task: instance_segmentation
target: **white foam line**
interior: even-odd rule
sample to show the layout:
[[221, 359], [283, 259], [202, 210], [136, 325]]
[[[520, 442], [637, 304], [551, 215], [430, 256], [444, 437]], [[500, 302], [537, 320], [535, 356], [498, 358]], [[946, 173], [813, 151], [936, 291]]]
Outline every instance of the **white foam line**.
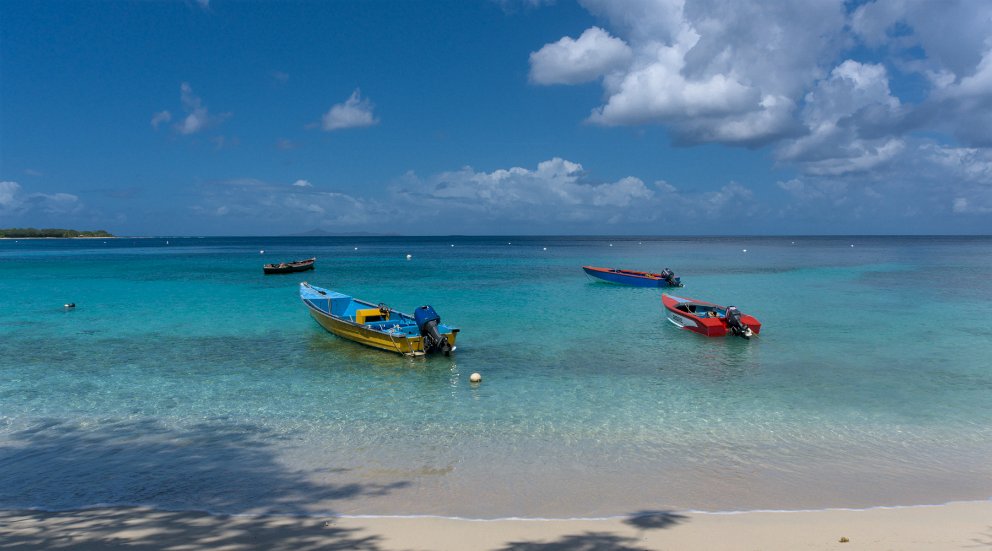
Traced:
[[203, 513], [215, 516], [254, 518], [269, 517], [363, 519], [427, 519], [452, 520], [470, 522], [571, 522], [620, 520], [642, 517], [649, 517], [653, 514], [685, 514], [723, 516], [757, 513], [811, 513], [837, 511], [848, 512], [860, 512], [878, 510], [896, 510], [940, 507], [957, 504], [984, 503], [992, 501], [992, 497], [982, 500], [953, 501], [934, 504], [875, 506], [860, 508], [836, 507], [817, 509], [762, 509], [717, 511], [695, 510], [648, 510], [639, 515], [635, 513], [594, 517], [509, 517], [479, 518], [456, 516], [421, 514], [399, 515], [320, 513], [267, 512], [261, 513], [228, 513], [199, 508], [181, 509], [134, 503], [102, 504], [92, 504], [69, 508], [31, 507], [0, 505], [0, 509], [10, 511], [19, 510], [49, 512], [51, 513], [132, 507], [141, 507], [156, 511], [175, 512]]

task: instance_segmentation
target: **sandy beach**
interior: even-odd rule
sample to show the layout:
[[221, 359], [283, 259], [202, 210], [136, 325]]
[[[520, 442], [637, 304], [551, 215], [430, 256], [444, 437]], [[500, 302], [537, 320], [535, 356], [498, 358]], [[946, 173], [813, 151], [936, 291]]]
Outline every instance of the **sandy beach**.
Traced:
[[739, 550], [913, 550], [992, 549], [992, 500], [931, 506], [788, 512], [696, 513], [649, 511], [622, 518], [563, 520], [465, 520], [427, 517], [411, 518], [364, 518], [348, 517], [226, 516], [195, 512], [168, 512], [139, 507], [97, 508], [64, 512], [0, 511], [0, 549], [205, 549], [230, 550], [265, 549], [356, 549], [372, 551], [425, 550], [560, 550], [571, 549], [628, 551], [672, 549]]

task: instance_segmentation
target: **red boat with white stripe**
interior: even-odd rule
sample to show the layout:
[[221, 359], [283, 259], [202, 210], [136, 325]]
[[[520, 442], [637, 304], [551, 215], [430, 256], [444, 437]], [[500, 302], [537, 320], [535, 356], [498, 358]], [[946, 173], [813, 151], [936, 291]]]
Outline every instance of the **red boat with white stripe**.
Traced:
[[678, 327], [710, 337], [721, 337], [729, 334], [745, 338], [749, 338], [760, 333], [761, 323], [754, 317], [740, 312], [735, 306], [722, 306], [715, 304], [666, 294], [662, 294], [662, 302], [668, 312], [668, 320]]

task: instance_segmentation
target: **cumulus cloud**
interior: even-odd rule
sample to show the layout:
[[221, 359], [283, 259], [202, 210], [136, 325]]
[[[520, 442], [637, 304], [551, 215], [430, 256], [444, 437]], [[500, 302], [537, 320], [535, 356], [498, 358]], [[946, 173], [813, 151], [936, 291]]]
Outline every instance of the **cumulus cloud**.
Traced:
[[625, 65], [632, 56], [631, 50], [624, 41], [614, 37], [599, 27], [588, 28], [578, 39], [564, 37], [555, 43], [547, 45], [530, 55], [530, 80], [538, 84], [575, 84], [594, 80]]
[[[898, 156], [911, 132], [944, 132], [969, 147], [992, 147], [992, 3], [976, 1], [926, 3], [912, 0], [867, 1], [856, 6], [842, 0], [803, 2], [748, 0], [628, 0], [579, 0], [582, 5], [602, 22], [574, 39], [567, 36], [545, 45], [530, 55], [531, 80], [537, 83], [574, 84], [602, 77], [603, 103], [592, 108], [587, 122], [609, 126], [658, 124], [666, 127], [677, 144], [717, 143], [750, 147], [776, 144], [776, 158], [782, 163], [796, 163], [806, 174], [841, 175], [876, 169]], [[893, 92], [892, 79], [900, 79], [898, 90], [912, 89], [904, 84], [908, 77], [917, 88], [907, 101]]]
[[[800, 131], [793, 116], [802, 91], [823, 74], [823, 66], [844, 46], [840, 36], [846, 20], [841, 0], [798, 5], [787, 2], [730, 2], [710, 0], [688, 3], [678, 0], [612, 2], [605, 0], [586, 0], [582, 5], [608, 23], [609, 31], [596, 27], [586, 30], [578, 41], [564, 38], [531, 54], [532, 79], [549, 65], [555, 69], [555, 83], [583, 82], [604, 74], [605, 103], [591, 111], [588, 122], [609, 126], [648, 124], [669, 125], [677, 141], [684, 143], [716, 142], [748, 146], [759, 145]], [[593, 60], [610, 60], [596, 65]]]
[[714, 191], [682, 191], [664, 180], [648, 186], [639, 176], [625, 176], [607, 182], [592, 178], [579, 163], [556, 157], [539, 163], [535, 168], [515, 167], [480, 172], [469, 167], [434, 175], [423, 179], [411, 173], [393, 187], [392, 204], [401, 206], [410, 216], [443, 221], [452, 227], [436, 231], [496, 231], [581, 232], [656, 232], [659, 223], [678, 224], [682, 231], [714, 232], [713, 219], [723, 228], [730, 212], [752, 212], [758, 208], [749, 189], [733, 181]]
[[269, 228], [282, 228], [286, 231], [298, 231], [303, 228], [323, 227], [333, 229], [360, 229], [381, 218], [380, 214], [385, 211], [374, 199], [360, 198], [345, 193], [318, 191], [306, 180], [297, 180], [290, 185], [269, 182], [253, 178], [232, 179], [213, 181], [199, 188], [199, 200], [190, 207], [190, 211], [203, 219], [222, 219], [226, 227], [236, 226], [255, 227], [258, 219], [265, 218]]
[[[177, 134], [188, 135], [195, 134], [210, 126], [218, 124], [231, 115], [227, 113], [218, 115], [211, 114], [199, 96], [195, 95], [189, 83], [183, 82], [180, 87], [180, 98], [182, 109], [186, 115], [171, 127]], [[157, 130], [160, 125], [173, 120], [173, 114], [166, 109], [153, 114], [150, 125]]]
[[547, 215], [548, 208], [558, 204], [571, 218], [596, 217], [596, 207], [625, 207], [638, 199], [650, 199], [654, 193], [639, 179], [630, 177], [611, 183], [588, 183], [582, 181], [583, 170], [580, 164], [557, 158], [538, 163], [536, 170], [517, 167], [496, 170], [490, 173], [474, 171], [470, 166], [454, 172], [446, 172], [431, 178], [427, 185], [415, 191], [417, 195], [436, 202], [445, 202], [459, 209], [519, 217]]
[[184, 82], [181, 86], [181, 101], [184, 109], [188, 115], [176, 127], [177, 131], [182, 134], [193, 134], [204, 128], [210, 119], [207, 108], [202, 104], [202, 100], [193, 94], [191, 86]]
[[172, 113], [166, 110], [164, 110], [154, 114], [151, 120], [151, 125], [156, 131], [161, 124], [170, 122], [172, 119]]
[[330, 131], [349, 128], [365, 127], [378, 124], [379, 120], [373, 114], [373, 105], [369, 99], [361, 97], [360, 90], [356, 89], [345, 102], [332, 106], [329, 111], [322, 116], [322, 128], [326, 131]]
[[59, 192], [50, 194], [25, 192], [19, 182], [9, 181], [0, 181], [0, 213], [14, 217], [29, 215], [65, 215], [79, 212], [84, 207], [77, 196], [72, 194]]
[[903, 140], [894, 137], [864, 138], [863, 128], [898, 120], [901, 115], [901, 102], [890, 93], [886, 68], [882, 65], [864, 64], [851, 60], [847, 60], [833, 69], [829, 77], [820, 81], [805, 97], [806, 105], [801, 116], [803, 123], [808, 130], [807, 134], [777, 148], [778, 160], [797, 162], [806, 173], [836, 175], [873, 169], [895, 157], [904, 147]]

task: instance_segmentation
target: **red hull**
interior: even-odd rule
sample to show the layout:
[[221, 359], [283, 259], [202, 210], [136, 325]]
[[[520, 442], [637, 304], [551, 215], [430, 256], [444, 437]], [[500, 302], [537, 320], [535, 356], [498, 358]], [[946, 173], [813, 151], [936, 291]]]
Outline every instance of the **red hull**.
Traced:
[[[663, 304], [668, 311], [668, 319], [675, 325], [687, 330], [709, 337], [722, 337], [728, 334], [727, 322], [725, 317], [711, 317], [706, 314], [710, 312], [726, 312], [726, 307], [711, 303], [663, 294], [662, 299]], [[749, 328], [754, 335], [760, 334], [761, 324], [755, 317], [745, 314], [741, 314], [741, 322]]]

